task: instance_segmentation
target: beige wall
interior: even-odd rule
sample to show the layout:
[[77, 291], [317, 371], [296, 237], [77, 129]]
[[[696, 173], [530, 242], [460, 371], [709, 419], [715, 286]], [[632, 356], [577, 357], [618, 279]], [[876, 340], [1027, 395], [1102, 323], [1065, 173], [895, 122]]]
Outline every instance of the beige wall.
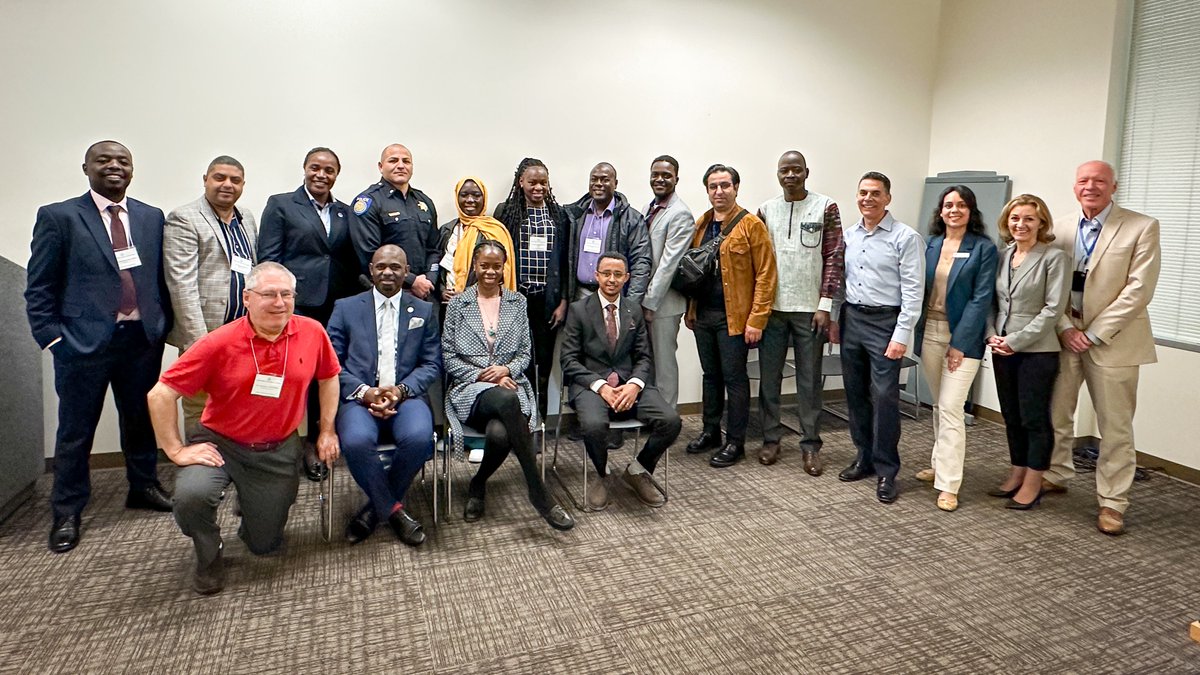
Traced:
[[[431, 2], [275, 0], [180, 3], [134, 0], [114, 5], [76, 0], [52, 3], [8, 2], [0, 30], [0, 116], [5, 149], [19, 162], [5, 181], [5, 207], [0, 213], [0, 254], [25, 264], [36, 207], [83, 193], [87, 186], [79, 168], [86, 145], [109, 136], [129, 145], [137, 172], [130, 195], [168, 210], [200, 195], [203, 167], [216, 154], [231, 153], [248, 167], [242, 206], [258, 214], [268, 195], [297, 187], [303, 153], [316, 144], [338, 151], [345, 167], [334, 193], [346, 201], [375, 179], [379, 149], [394, 140], [408, 143], [416, 158], [414, 185], [432, 195], [444, 222], [454, 214], [450, 194], [457, 178], [472, 172], [488, 182], [493, 203], [506, 195], [517, 160], [529, 154], [546, 160], [559, 201], [572, 201], [583, 193], [589, 167], [603, 159], [618, 167], [621, 188], [640, 209], [649, 199], [648, 164], [657, 153], [673, 153], [682, 163], [681, 195], [698, 212], [707, 205], [699, 180], [704, 167], [718, 160], [736, 166], [743, 175], [741, 203], [752, 208], [778, 192], [774, 161], [784, 149], [803, 149], [812, 168], [811, 188], [835, 197], [850, 215], [856, 178], [869, 168], [889, 173], [897, 184], [896, 214], [912, 221], [927, 160], [940, 0], [827, 2], [820, 0], [609, 2]], [[699, 401], [700, 385], [693, 340], [681, 333], [681, 401]], [[115, 451], [117, 431], [110, 410], [97, 434], [96, 451]], [[56, 403], [48, 377], [46, 427], [51, 448]], [[122, 112], [109, 113], [115, 95]]]

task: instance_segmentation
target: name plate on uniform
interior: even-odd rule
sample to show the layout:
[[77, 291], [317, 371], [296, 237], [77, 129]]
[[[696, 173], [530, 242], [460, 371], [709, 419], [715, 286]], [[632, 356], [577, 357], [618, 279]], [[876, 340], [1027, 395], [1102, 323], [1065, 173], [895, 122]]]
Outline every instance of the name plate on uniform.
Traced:
[[140, 266], [141, 262], [136, 248], [130, 247], [114, 251], [119, 270], [126, 270]]
[[275, 376], [260, 373], [256, 377], [253, 384], [251, 392], [252, 395], [271, 398], [278, 398], [280, 397], [284, 379], [282, 376]]
[[601, 253], [602, 241], [598, 238], [586, 238], [584, 244], [584, 251], [588, 253]]
[[534, 252], [548, 252], [548, 237], [543, 235], [531, 235], [529, 238], [529, 249]]
[[245, 275], [249, 274], [254, 264], [249, 259], [235, 255], [231, 260], [230, 267], [232, 271]]

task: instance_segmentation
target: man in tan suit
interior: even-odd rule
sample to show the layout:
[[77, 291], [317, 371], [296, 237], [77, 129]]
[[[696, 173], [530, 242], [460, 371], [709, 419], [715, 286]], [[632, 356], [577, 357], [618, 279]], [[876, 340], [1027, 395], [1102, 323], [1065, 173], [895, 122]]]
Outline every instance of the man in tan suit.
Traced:
[[1113, 167], [1104, 161], [1089, 161], [1077, 169], [1074, 191], [1082, 210], [1055, 222], [1055, 246], [1065, 251], [1074, 264], [1069, 304], [1057, 328], [1063, 349], [1052, 401], [1055, 447], [1043, 488], [1053, 492], [1065, 492], [1065, 481], [1073, 477], [1074, 417], [1081, 382], [1087, 383], [1103, 444], [1095, 472], [1099, 504], [1098, 529], [1105, 534], [1118, 535], [1124, 531], [1123, 517], [1136, 468], [1132, 421], [1136, 405], [1139, 365], [1156, 362], [1156, 353], [1147, 307], [1153, 295], [1160, 269], [1159, 223], [1155, 218], [1119, 207], [1112, 200], [1118, 185]]
[[[164, 271], [174, 310], [174, 325], [166, 341], [184, 351], [209, 332], [244, 315], [246, 311], [242, 298], [246, 277], [256, 261], [256, 224], [252, 214], [237, 209], [236, 204], [244, 189], [244, 168], [238, 160], [228, 156], [219, 156], [211, 162], [203, 177], [204, 195], [195, 201], [175, 209], [166, 218], [163, 240]], [[206, 397], [202, 394], [183, 398], [185, 428], [190, 430], [198, 425]]]

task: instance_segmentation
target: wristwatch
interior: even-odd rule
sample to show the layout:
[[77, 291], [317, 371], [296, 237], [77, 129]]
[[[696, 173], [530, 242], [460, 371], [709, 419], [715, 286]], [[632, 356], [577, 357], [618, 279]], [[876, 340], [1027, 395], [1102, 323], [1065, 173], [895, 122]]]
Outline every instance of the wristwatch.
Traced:
[[412, 392], [406, 384], [402, 383], [396, 386], [401, 394], [400, 403], [412, 397]]
[[367, 384], [363, 383], [356, 388], [348, 398], [349, 399], [361, 403], [366, 393], [370, 388]]

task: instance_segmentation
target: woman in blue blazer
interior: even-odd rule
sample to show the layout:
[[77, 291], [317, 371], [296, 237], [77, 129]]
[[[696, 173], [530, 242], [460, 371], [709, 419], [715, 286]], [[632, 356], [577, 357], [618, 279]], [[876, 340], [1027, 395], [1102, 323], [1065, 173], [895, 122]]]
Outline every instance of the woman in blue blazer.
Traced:
[[996, 280], [997, 248], [987, 236], [975, 194], [967, 186], [957, 185], [943, 190], [932, 218], [926, 251], [926, 282], [922, 314], [916, 326], [915, 351], [921, 358], [921, 365], [933, 399], [933, 423], [935, 439], [930, 468], [917, 473], [918, 479], [931, 480], [939, 491], [937, 507], [945, 511], [957, 510], [965, 453], [964, 406], [985, 350], [987, 324], [992, 304]]

